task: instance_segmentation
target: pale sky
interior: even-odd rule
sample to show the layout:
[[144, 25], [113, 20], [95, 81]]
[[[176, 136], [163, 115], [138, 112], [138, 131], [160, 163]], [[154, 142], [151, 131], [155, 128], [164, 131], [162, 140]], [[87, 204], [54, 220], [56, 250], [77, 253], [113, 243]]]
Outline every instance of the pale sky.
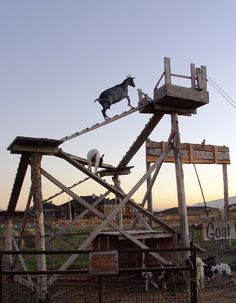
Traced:
[[[16, 136], [58, 139], [103, 121], [100, 103], [93, 103], [103, 90], [123, 81], [128, 74], [135, 77], [136, 88], [129, 88], [131, 103], [136, 106], [138, 102], [137, 87], [152, 97], [154, 88], [163, 70], [164, 57], [170, 57], [173, 73], [189, 75], [190, 62], [198, 66], [205, 65], [209, 76], [236, 101], [235, 75], [236, 65], [235, 55], [236, 51], [236, 4], [235, 0], [221, 1], [210, 0], [190, 1], [127, 0], [71, 1], [52, 0], [48, 1], [2, 0], [0, 4], [0, 78], [1, 83], [0, 98], [1, 105], [0, 120], [1, 127], [0, 164], [0, 209], [6, 209], [8, 204], [20, 157], [9, 153], [7, 148]], [[230, 148], [231, 163], [228, 167], [229, 196], [236, 195], [235, 181], [236, 177], [235, 109], [209, 84], [210, 103], [198, 109], [197, 114], [190, 117], [180, 116], [179, 121], [181, 142], [200, 143], [205, 138], [207, 144], [225, 145]], [[104, 161], [113, 165], [117, 165], [152, 115], [137, 113], [112, 123], [90, 133], [73, 139], [60, 146], [65, 151], [85, 158], [90, 148], [96, 148], [105, 154]], [[177, 206], [177, 198], [174, 165], [164, 164], [153, 188], [154, 208], [161, 208]], [[221, 165], [197, 165], [206, 200], [223, 198], [223, 178]], [[68, 186], [86, 177], [60, 160], [45, 156], [41, 166]], [[143, 147], [129, 164], [134, 166], [131, 175], [121, 178], [123, 189], [127, 192], [132, 188], [145, 172], [145, 151]], [[202, 197], [192, 165], [184, 165], [184, 176], [187, 205], [202, 201]], [[149, 138], [154, 141], [166, 141], [170, 132], [170, 116], [166, 114]], [[80, 195], [100, 194], [106, 191], [91, 181], [76, 188], [75, 192]], [[29, 189], [29, 170], [18, 204], [18, 209], [24, 209]], [[129, 109], [125, 99], [113, 107], [106, 114], [113, 116]], [[43, 191], [44, 199], [60, 190], [43, 179]], [[137, 203], [142, 200], [144, 186], [133, 197]], [[68, 200], [68, 195], [63, 195], [52, 202], [59, 204]]]

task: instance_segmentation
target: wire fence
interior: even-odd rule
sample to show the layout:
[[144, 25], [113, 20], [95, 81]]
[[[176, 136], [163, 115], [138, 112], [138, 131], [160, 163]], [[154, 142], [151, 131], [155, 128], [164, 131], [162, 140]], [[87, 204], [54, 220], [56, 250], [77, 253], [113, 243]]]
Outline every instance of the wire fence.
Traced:
[[[131, 268], [118, 267], [117, 272], [111, 273], [96, 273], [89, 268], [85, 269], [51, 270], [44, 271], [30, 270], [27, 271], [23, 270], [6, 269], [4, 261], [5, 256], [12, 257], [17, 254], [19, 259], [32, 255], [36, 256], [41, 254], [50, 255], [64, 255], [78, 254], [78, 251], [54, 251], [40, 252], [32, 251], [6, 252], [2, 251], [0, 254], [0, 259], [2, 263], [0, 278], [0, 303], [31, 303], [48, 302], [96, 303], [120, 303], [133, 302], [137, 303], [162, 302], [197, 303], [196, 282], [196, 268], [172, 264], [165, 267], [160, 266], [140, 268]], [[118, 256], [133, 254], [150, 254], [153, 250], [128, 250], [118, 251]], [[170, 249], [165, 251], [170, 254], [175, 253], [182, 253], [181, 249]], [[91, 251], [80, 251], [80, 254], [90, 255]], [[154, 250], [155, 254], [156, 253], [163, 253], [165, 250]], [[196, 256], [196, 252], [191, 249], [192, 257]], [[106, 253], [109, 251], [98, 251], [94, 253]], [[162, 280], [160, 276], [164, 277]]]

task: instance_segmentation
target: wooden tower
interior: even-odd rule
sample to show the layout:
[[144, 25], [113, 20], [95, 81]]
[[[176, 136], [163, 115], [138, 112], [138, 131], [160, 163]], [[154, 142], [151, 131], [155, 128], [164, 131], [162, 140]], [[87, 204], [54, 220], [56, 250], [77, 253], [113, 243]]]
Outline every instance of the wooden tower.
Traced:
[[[11, 248], [10, 218], [14, 216], [21, 189], [26, 173], [27, 167], [31, 166], [31, 186], [26, 207], [27, 214], [32, 197], [34, 205], [37, 249], [45, 250], [42, 186], [41, 176], [43, 176], [86, 208], [86, 211], [79, 215], [77, 219], [81, 219], [85, 213], [90, 211], [102, 221], [78, 248], [78, 254], [72, 254], [58, 270], [66, 270], [79, 255], [79, 251], [93, 247], [108, 248], [110, 239], [114, 236], [122, 237], [137, 247], [143, 249], [149, 249], [150, 239], [155, 239], [155, 243], [168, 245], [174, 247], [178, 246], [178, 238], [181, 237], [181, 247], [189, 247], [189, 236], [183, 174], [182, 162], [180, 151], [181, 146], [178, 121], [178, 115], [184, 115], [189, 116], [196, 113], [197, 108], [209, 102], [207, 88], [206, 67], [196, 68], [192, 63], [190, 67], [190, 77], [171, 73], [170, 58], [164, 58], [164, 71], [154, 89], [153, 99], [139, 89], [139, 103], [137, 107], [114, 117], [108, 120], [58, 140], [43, 138], [16, 137], [8, 148], [10, 152], [21, 156], [8, 207], [5, 213], [7, 218], [6, 247]], [[120, 161], [117, 166], [103, 164], [98, 176], [87, 169], [87, 160], [65, 152], [60, 148], [63, 142], [82, 135], [131, 114], [137, 111], [143, 114], [151, 114], [151, 117], [137, 138]], [[71, 189], [63, 184], [41, 167], [41, 159], [46, 155], [55, 156], [68, 163], [99, 184], [106, 190], [104, 196], [112, 192], [118, 202], [116, 207], [110, 212], [107, 216], [95, 207], [101, 202], [101, 198], [92, 205], [88, 203]], [[169, 153], [173, 153], [176, 171], [177, 190], [181, 230], [179, 236], [176, 230], [152, 214], [152, 206], [151, 191], [158, 172]], [[159, 156], [153, 161], [147, 161], [147, 170], [137, 183], [126, 194], [122, 187], [119, 176], [130, 174], [132, 167], [128, 166], [133, 157], [145, 142], [165, 114], [171, 115], [171, 129], [170, 134]], [[122, 218], [122, 211], [127, 204], [131, 207], [135, 215], [135, 219], [131, 230], [124, 226]], [[144, 182], [147, 182], [147, 189], [140, 204], [136, 202], [131, 198]], [[168, 265], [174, 262], [167, 256], [152, 252], [149, 255], [156, 260], [158, 264]], [[178, 77], [190, 80], [191, 86], [187, 88], [171, 84], [172, 77]], [[46, 270], [46, 260], [44, 255], [37, 257], [38, 270]], [[103, 177], [112, 176], [113, 184], [109, 184]], [[114, 232], [104, 234], [104, 230], [109, 225]], [[143, 230], [137, 230], [137, 221], [142, 222]], [[49, 279], [47, 286], [51, 286], [57, 277]], [[152, 223], [160, 228], [160, 232], [153, 230]], [[101, 243], [105, 237], [107, 247]], [[45, 281], [41, 281], [42, 285], [46, 285]], [[23, 230], [26, 222], [24, 218]], [[147, 201], [149, 206], [144, 207]], [[164, 80], [164, 85], [160, 85]]]

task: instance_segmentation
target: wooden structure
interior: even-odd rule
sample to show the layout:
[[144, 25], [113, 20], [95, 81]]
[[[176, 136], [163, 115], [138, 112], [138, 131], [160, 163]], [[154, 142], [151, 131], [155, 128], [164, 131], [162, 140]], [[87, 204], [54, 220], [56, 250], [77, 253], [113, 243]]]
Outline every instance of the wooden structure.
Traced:
[[[26, 173], [27, 167], [31, 166], [31, 185], [25, 211], [27, 215], [32, 198], [34, 205], [37, 248], [41, 250], [45, 249], [42, 187], [41, 176], [45, 177], [64, 192], [87, 208], [77, 219], [83, 218], [84, 214], [90, 211], [102, 221], [77, 249], [79, 254], [72, 254], [58, 270], [67, 270], [79, 256], [80, 250], [96, 247], [112, 248], [114, 237], [121, 240], [119, 245], [130, 243], [134, 247], [144, 249], [152, 248], [156, 245], [177, 245], [177, 231], [152, 214], [151, 189], [163, 162], [172, 150], [175, 161], [181, 232], [181, 247], [189, 247], [189, 237], [182, 164], [180, 150], [181, 146], [178, 123], [178, 115], [190, 115], [195, 114], [198, 107], [208, 103], [208, 96], [206, 84], [206, 67], [197, 68], [191, 63], [191, 76], [185, 76], [171, 74], [170, 62], [169, 58], [165, 58], [164, 65], [164, 71], [154, 90], [153, 100], [139, 89], [139, 102], [138, 107], [91, 127], [58, 140], [43, 138], [37, 138], [17, 137], [8, 148], [11, 153], [21, 155], [20, 161], [7, 211], [8, 219], [13, 215], [19, 198], [20, 192]], [[96, 175], [87, 169], [87, 161], [79, 157], [66, 153], [59, 147], [66, 141], [84, 134], [131, 114], [137, 111], [153, 115], [116, 167], [104, 163], [100, 175]], [[71, 187], [66, 186], [41, 167], [41, 160], [44, 155], [55, 156], [66, 162], [106, 189], [104, 196], [112, 192], [119, 203], [107, 216], [95, 207], [101, 202], [100, 198], [91, 205], [73, 191]], [[125, 194], [118, 176], [131, 173], [131, 168], [128, 164], [141, 147], [165, 114], [169, 114], [171, 118], [171, 127], [170, 134], [159, 156], [154, 163], [147, 162], [147, 170], [129, 192]], [[131, 230], [126, 228], [123, 224], [122, 215], [122, 209], [128, 204], [133, 209], [136, 219]], [[173, 262], [168, 257], [154, 252], [149, 252], [150, 258], [154, 258], [157, 263], [163, 266], [168, 265]], [[191, 83], [191, 89], [171, 84], [171, 77], [180, 77], [190, 79]], [[132, 199], [133, 194], [147, 181], [147, 189], [140, 204]], [[44, 287], [40, 295], [42, 299], [48, 287], [52, 285], [57, 278], [55, 275], [46, 282], [44, 278], [38, 283]], [[46, 259], [43, 255], [37, 257], [38, 270], [46, 270]], [[104, 231], [109, 225], [114, 234], [105, 234], [108, 243], [105, 247], [100, 244], [104, 236]], [[10, 220], [6, 232], [6, 245], [10, 246]], [[101, 178], [112, 175], [113, 185]], [[26, 218], [24, 218], [23, 223], [22, 234], [24, 229]], [[158, 86], [164, 79], [164, 86]], [[21, 247], [19, 241], [17, 249]], [[22, 263], [23, 268], [27, 266]], [[141, 264], [137, 260], [137, 265]], [[145, 206], [148, 201], [147, 209]]]

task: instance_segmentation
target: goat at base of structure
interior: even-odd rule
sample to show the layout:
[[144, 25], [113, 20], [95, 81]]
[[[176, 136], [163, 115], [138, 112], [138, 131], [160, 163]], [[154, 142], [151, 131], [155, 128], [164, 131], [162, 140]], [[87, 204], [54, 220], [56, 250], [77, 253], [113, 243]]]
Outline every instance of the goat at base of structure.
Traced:
[[205, 264], [200, 257], [196, 257], [196, 264], [197, 278], [196, 276], [197, 280], [197, 289], [199, 290], [203, 290], [204, 288], [204, 268]]
[[90, 150], [87, 154], [88, 168], [91, 172], [92, 170], [92, 168], [90, 167], [94, 166], [94, 173], [97, 174], [97, 171], [98, 167], [102, 165], [103, 161], [104, 153], [100, 158], [100, 154], [98, 150], [97, 149], [94, 149]]
[[131, 104], [130, 99], [128, 95], [128, 86], [130, 86], [135, 87], [134, 78], [129, 75], [123, 82], [104, 91], [100, 94], [99, 98], [94, 101], [94, 102], [99, 101], [103, 108], [102, 111], [103, 116], [105, 120], [109, 119], [109, 118], [106, 114], [107, 109], [110, 109], [111, 105], [116, 103], [120, 101], [125, 98], [128, 100], [128, 106], [133, 107]]

